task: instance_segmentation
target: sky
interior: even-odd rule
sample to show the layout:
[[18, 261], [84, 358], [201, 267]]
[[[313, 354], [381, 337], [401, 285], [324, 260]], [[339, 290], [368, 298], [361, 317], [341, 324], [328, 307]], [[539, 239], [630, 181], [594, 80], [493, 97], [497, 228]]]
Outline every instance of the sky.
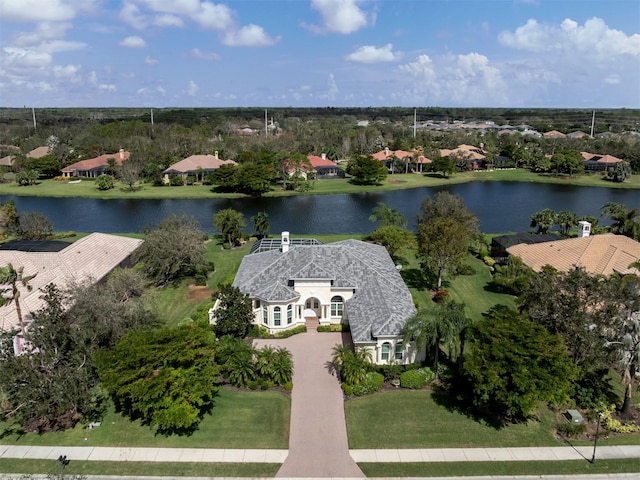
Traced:
[[0, 107], [321, 107], [360, 107], [383, 106], [424, 107], [640, 108], [640, 0], [224, 0], [0, 0]]

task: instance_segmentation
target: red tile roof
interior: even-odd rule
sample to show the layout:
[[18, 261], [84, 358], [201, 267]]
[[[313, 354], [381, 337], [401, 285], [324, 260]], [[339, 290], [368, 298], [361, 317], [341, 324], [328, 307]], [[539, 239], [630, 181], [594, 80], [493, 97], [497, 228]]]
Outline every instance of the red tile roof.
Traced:
[[104, 154], [94, 158], [79, 161], [64, 168], [61, 171], [65, 173], [71, 173], [75, 171], [87, 171], [108, 165], [108, 159], [115, 159], [116, 165], [121, 165], [123, 161], [129, 159], [130, 155], [130, 152], [121, 150], [120, 152], [113, 154]]
[[407, 157], [413, 157], [413, 152], [411, 152], [400, 150], [391, 150], [387, 148], [373, 154], [372, 157], [377, 160], [386, 160], [394, 157], [398, 159], [403, 159]]
[[441, 149], [439, 154], [443, 157], [447, 157], [453, 154], [460, 154], [466, 157], [476, 160], [484, 160], [486, 157], [486, 155], [482, 148], [470, 145], [463, 144], [454, 149]]
[[588, 153], [590, 152], [581, 152], [582, 157], [586, 161], [596, 161], [600, 163], [605, 163], [609, 164], [613, 163], [617, 163], [623, 160], [608, 154], [603, 155]]
[[316, 155], [308, 155], [307, 158], [314, 169], [320, 167], [337, 167], [336, 163], [326, 158], [321, 157]]
[[236, 162], [232, 160], [223, 160], [218, 158], [217, 151], [215, 155], [208, 154], [204, 155], [193, 155], [188, 157], [165, 169], [163, 173], [183, 173], [197, 171], [198, 169], [207, 170], [211, 170], [216, 169], [225, 164], [236, 165]]
[[563, 133], [556, 130], [553, 130], [551, 131], [546, 132], [542, 135], [546, 138], [563, 138], [567, 136]]

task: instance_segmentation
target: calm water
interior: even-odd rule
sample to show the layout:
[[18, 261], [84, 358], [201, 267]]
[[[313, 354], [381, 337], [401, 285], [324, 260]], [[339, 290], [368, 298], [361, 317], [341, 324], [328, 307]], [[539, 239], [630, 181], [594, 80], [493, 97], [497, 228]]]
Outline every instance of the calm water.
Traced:
[[195, 217], [206, 232], [214, 232], [212, 217], [219, 209], [233, 208], [244, 213], [250, 230], [250, 217], [262, 210], [268, 212], [272, 233], [288, 230], [293, 233], [324, 234], [334, 233], [365, 234], [375, 229], [376, 225], [368, 220], [371, 210], [380, 201], [402, 212], [413, 227], [415, 218], [423, 199], [441, 190], [462, 196], [466, 204], [480, 219], [482, 232], [528, 231], [531, 213], [547, 208], [571, 211], [579, 216], [586, 215], [600, 216], [600, 209], [605, 202], [621, 203], [633, 208], [640, 208], [640, 191], [602, 188], [508, 182], [474, 182], [438, 188], [421, 188], [378, 193], [326, 195], [250, 199], [156, 200], [105, 200], [78, 198], [49, 198], [0, 196], [0, 203], [14, 198], [19, 211], [40, 211], [53, 221], [55, 229], [61, 231], [140, 232], [146, 227], [153, 227], [169, 215], [182, 212]]

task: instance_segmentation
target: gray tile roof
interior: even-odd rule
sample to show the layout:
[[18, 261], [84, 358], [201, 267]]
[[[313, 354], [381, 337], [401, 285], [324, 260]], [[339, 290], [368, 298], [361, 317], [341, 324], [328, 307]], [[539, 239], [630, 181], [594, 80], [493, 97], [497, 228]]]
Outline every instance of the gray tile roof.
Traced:
[[332, 279], [334, 287], [354, 288], [355, 292], [352, 298], [346, 302], [346, 309], [354, 343], [369, 342], [380, 336], [401, 336], [406, 321], [416, 310], [410, 293], [389, 255], [384, 247], [356, 240], [347, 240], [325, 245], [299, 245], [287, 252], [271, 251], [251, 254], [244, 257], [234, 282], [244, 293], [270, 301], [286, 301], [299, 297], [290, 286], [290, 279]]

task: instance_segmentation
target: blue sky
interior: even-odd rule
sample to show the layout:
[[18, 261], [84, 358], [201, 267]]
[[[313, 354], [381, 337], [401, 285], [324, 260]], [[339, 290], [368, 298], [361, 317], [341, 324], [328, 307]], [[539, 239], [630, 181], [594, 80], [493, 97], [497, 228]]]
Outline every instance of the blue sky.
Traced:
[[378, 106], [640, 108], [640, 2], [634, 0], [231, 0], [0, 0], [0, 106], [65, 107], [151, 106], [155, 107], [298, 106]]

